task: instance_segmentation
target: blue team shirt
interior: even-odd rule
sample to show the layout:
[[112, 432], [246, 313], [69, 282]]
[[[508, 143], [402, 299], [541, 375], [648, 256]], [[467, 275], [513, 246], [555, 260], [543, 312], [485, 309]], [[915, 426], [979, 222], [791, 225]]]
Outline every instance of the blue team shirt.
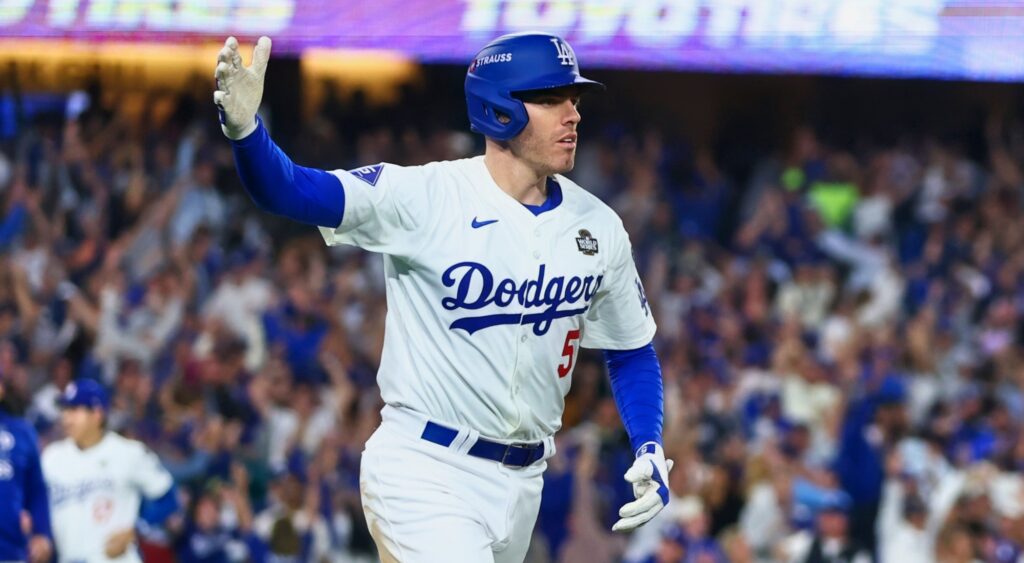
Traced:
[[0, 412], [0, 561], [27, 560], [27, 538], [22, 530], [20, 515], [23, 510], [28, 511], [32, 519], [33, 535], [51, 536], [49, 509], [46, 488], [41, 468], [38, 438], [31, 426], [25, 421]]

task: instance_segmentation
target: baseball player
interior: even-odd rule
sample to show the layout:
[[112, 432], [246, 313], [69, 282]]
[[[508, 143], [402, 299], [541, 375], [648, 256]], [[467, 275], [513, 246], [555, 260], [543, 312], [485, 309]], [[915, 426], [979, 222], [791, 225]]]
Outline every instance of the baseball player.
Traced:
[[[38, 436], [27, 422], [12, 415], [6, 405], [4, 381], [0, 374], [0, 561], [29, 561], [38, 562], [49, 561], [52, 554], [49, 508], [38, 448]], [[28, 526], [25, 526], [24, 514], [28, 515]]]
[[46, 447], [42, 456], [42, 467], [49, 491], [56, 551], [60, 562], [141, 562], [135, 543], [135, 528], [142, 497], [153, 500], [147, 508], [147, 519], [159, 524], [178, 508], [176, 493], [171, 477], [155, 455], [140, 442], [128, 439], [106, 429], [106, 414], [110, 402], [105, 389], [93, 380], [81, 379], [68, 384], [61, 398], [63, 429], [67, 437]]
[[349, 244], [384, 255], [388, 307], [383, 354], [377, 378], [384, 401], [381, 426], [366, 444], [361, 467], [361, 495], [369, 527], [384, 562], [522, 562], [538, 513], [545, 460], [554, 453], [552, 435], [558, 430], [579, 346], [605, 350], [614, 395], [637, 458], [625, 475], [638, 498], [622, 507], [614, 530], [630, 530], [650, 520], [667, 502], [667, 464], [662, 447], [662, 385], [660, 367], [651, 344], [655, 329], [622, 222], [609, 207], [562, 175], [573, 168], [580, 119], [577, 104], [581, 95], [604, 86], [581, 76], [573, 49], [562, 38], [541, 32], [503, 36], [486, 45], [469, 65], [465, 86], [471, 129], [487, 137], [484, 156], [410, 167], [382, 163], [351, 170], [322, 171], [295, 165], [271, 140], [257, 115], [271, 46], [269, 38], [259, 38], [250, 67], [244, 67], [235, 38], [229, 38], [217, 59], [215, 101], [244, 186], [259, 208], [318, 227], [328, 245]]

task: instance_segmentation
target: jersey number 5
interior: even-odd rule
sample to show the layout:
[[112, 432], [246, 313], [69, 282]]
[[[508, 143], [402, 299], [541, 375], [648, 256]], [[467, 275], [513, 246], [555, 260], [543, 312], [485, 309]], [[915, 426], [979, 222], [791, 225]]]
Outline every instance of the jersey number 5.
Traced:
[[580, 330], [575, 329], [568, 331], [563, 348], [562, 356], [566, 358], [565, 364], [559, 365], [557, 370], [559, 378], [566, 377], [572, 370], [576, 350], [574, 345], [580, 337]]

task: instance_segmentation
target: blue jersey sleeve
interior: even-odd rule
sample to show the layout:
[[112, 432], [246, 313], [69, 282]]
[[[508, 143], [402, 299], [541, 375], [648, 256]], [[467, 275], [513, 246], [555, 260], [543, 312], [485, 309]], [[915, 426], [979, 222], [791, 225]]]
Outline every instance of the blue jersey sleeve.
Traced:
[[261, 120], [257, 116], [257, 130], [243, 139], [232, 142], [234, 157], [238, 173], [247, 192], [260, 209], [312, 225], [335, 228], [341, 223], [345, 205], [344, 191], [339, 179], [331, 173], [317, 169], [298, 166], [272, 141]]
[[16, 203], [11, 209], [0, 225], [0, 248], [5, 249], [10, 245], [21, 232], [26, 222], [28, 215], [27, 207], [22, 203]]
[[42, 535], [52, 538], [48, 494], [42, 470], [38, 445], [38, 438], [34, 431], [26, 423], [25, 430], [31, 440], [31, 450], [25, 474], [25, 508], [28, 512], [32, 520], [32, 535]]
[[9, 416], [0, 410], [0, 561], [15, 561], [27, 559], [27, 539], [22, 529], [21, 517], [26, 511], [31, 519], [31, 535], [41, 535], [51, 537], [51, 526], [47, 491], [42, 471], [37, 434], [25, 420]]
[[164, 495], [154, 499], [144, 499], [140, 506], [140, 517], [148, 523], [157, 526], [161, 525], [173, 514], [179, 510], [180, 506], [177, 495], [177, 488], [172, 485]]
[[604, 355], [608, 368], [613, 396], [634, 451], [644, 444], [650, 442], [662, 444], [663, 414], [663, 385], [660, 365], [652, 343], [643, 347], [631, 350], [605, 350]]

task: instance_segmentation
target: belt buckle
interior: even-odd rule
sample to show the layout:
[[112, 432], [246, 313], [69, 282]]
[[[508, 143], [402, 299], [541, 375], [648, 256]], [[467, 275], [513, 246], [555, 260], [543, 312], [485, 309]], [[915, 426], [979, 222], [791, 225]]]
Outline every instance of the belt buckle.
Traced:
[[[541, 449], [543, 452], [544, 442], [530, 443], [516, 442], [507, 445], [501, 460], [501, 465], [514, 468], [522, 468], [531, 465], [539, 459], [539, 457], [534, 460], [533, 453], [536, 449]], [[509, 455], [513, 450], [513, 448], [520, 448], [529, 452], [527, 459], [528, 463], [521, 464], [510, 464], [507, 462]]]

